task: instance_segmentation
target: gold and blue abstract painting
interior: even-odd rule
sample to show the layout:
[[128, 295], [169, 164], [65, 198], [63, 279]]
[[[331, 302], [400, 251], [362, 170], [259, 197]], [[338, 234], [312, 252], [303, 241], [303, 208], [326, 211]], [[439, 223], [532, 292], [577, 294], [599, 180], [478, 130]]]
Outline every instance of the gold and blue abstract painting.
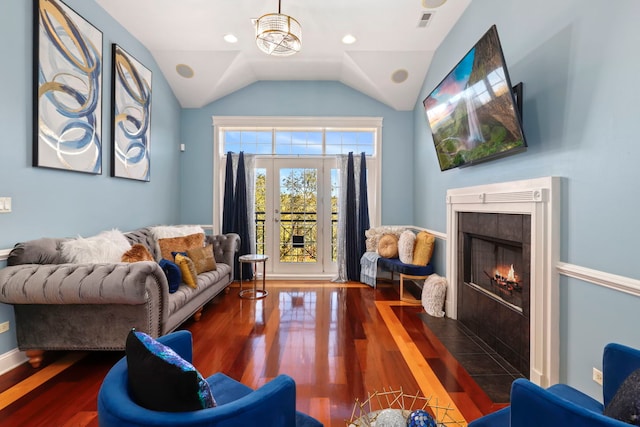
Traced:
[[112, 77], [112, 151], [111, 176], [146, 181], [150, 181], [150, 128], [152, 88], [152, 72], [124, 50], [116, 44], [112, 45], [112, 64], [113, 68]]
[[54, 0], [34, 0], [34, 86], [34, 111], [33, 166], [98, 174], [102, 174], [102, 33], [61, 1]]

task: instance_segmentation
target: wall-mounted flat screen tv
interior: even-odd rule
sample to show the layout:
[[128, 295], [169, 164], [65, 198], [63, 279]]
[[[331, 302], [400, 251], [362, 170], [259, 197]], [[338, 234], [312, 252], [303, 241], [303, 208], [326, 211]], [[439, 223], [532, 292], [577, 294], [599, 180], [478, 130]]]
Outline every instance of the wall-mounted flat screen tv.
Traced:
[[[526, 150], [526, 143], [522, 128], [521, 113], [517, 108], [522, 99], [516, 100], [507, 69], [498, 35], [497, 29], [494, 24], [432, 92], [424, 99], [423, 103], [432, 134], [440, 167], [442, 171], [457, 167], [466, 166]], [[521, 91], [523, 85], [519, 84], [517, 88]]]

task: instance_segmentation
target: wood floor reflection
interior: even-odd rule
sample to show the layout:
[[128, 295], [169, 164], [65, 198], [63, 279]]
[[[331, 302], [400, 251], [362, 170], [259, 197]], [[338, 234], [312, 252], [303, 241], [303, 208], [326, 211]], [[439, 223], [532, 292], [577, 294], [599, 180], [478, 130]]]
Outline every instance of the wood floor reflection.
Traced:
[[[194, 364], [204, 376], [220, 371], [254, 388], [259, 387], [283, 372], [296, 380], [298, 410], [308, 413], [328, 426], [343, 426], [352, 415], [355, 399], [365, 399], [368, 393], [385, 389], [400, 389], [413, 394], [418, 391], [438, 399], [440, 405], [449, 405], [456, 419], [470, 421], [503, 405], [493, 403], [434, 337], [418, 316], [423, 308], [399, 303], [397, 291], [393, 286], [383, 286], [375, 290], [359, 283], [341, 284], [317, 282], [267, 281], [269, 296], [253, 301], [238, 298], [236, 286], [207, 305], [199, 322], [188, 321], [181, 327], [192, 331], [194, 342]], [[0, 377], [0, 425], [21, 426], [97, 426], [96, 397], [102, 378], [123, 352], [93, 352], [76, 355], [69, 361], [69, 352], [46, 353], [45, 367], [36, 371], [24, 365]], [[45, 372], [54, 368], [56, 373], [53, 377]]]

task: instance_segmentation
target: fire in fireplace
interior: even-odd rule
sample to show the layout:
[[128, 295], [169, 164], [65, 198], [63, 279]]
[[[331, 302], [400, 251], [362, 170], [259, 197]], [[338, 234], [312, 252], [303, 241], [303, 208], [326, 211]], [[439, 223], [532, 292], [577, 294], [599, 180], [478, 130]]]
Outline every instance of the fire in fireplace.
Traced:
[[522, 271], [523, 257], [522, 242], [508, 241], [490, 236], [479, 236], [472, 233], [465, 233], [464, 244], [465, 261], [464, 280], [467, 284], [476, 287], [478, 291], [487, 293], [491, 297], [506, 304], [517, 311], [522, 312], [522, 293], [525, 282], [517, 272]]

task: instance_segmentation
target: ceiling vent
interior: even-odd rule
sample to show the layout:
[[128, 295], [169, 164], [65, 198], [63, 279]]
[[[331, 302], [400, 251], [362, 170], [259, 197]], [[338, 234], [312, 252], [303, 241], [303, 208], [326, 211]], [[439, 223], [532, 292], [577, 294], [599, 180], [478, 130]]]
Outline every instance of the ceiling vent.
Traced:
[[422, 12], [422, 13], [419, 20], [418, 25], [419, 28], [425, 28], [430, 22], [433, 17], [434, 13], [432, 12]]

